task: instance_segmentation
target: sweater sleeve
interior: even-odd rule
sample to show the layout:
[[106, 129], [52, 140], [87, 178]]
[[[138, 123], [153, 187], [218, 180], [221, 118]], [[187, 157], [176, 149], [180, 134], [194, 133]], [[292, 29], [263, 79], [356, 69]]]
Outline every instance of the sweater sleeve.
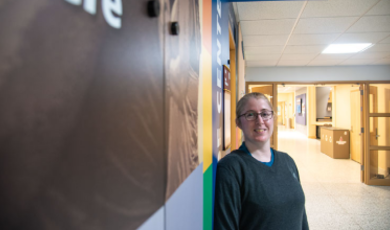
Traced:
[[306, 210], [304, 210], [304, 214], [302, 222], [302, 230], [309, 230], [308, 222], [306, 212]]
[[[303, 217], [302, 222], [302, 230], [309, 230], [308, 222], [306, 213], [306, 209], [304, 209]], [[301, 183], [298, 169], [295, 163], [294, 161], [294, 163], [295, 169], [298, 177], [298, 181]]]
[[239, 229], [239, 220], [241, 211], [240, 188], [239, 183], [236, 177], [233, 172], [229, 169], [224, 167], [218, 166], [216, 175], [215, 194], [214, 217], [214, 230], [232, 230]]

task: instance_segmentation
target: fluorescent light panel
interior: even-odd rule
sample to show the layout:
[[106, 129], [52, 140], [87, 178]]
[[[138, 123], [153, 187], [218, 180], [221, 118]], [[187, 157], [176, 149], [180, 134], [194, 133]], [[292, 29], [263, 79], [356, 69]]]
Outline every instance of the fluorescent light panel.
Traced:
[[371, 43], [356, 43], [354, 44], [332, 44], [327, 47], [322, 53], [356, 53], [364, 50], [368, 48], [373, 44]]

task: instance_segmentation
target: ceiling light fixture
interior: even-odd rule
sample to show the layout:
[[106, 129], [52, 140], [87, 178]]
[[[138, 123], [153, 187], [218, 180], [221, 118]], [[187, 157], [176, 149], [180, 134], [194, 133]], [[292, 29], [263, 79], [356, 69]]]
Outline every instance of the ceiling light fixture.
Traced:
[[322, 53], [355, 53], [366, 50], [372, 46], [372, 43], [357, 43], [353, 44], [332, 44], [327, 47]]

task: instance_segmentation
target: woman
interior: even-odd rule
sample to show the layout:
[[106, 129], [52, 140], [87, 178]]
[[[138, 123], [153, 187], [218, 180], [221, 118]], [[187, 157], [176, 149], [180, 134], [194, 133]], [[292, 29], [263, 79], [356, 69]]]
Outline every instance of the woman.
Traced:
[[243, 132], [245, 139], [239, 149], [232, 152], [220, 160], [217, 167], [214, 224], [214, 230], [224, 230], [237, 229], [248, 230], [252, 229], [277, 230], [287, 230], [308, 229], [308, 224], [305, 209], [305, 197], [299, 179], [298, 171], [292, 158], [285, 153], [270, 149], [270, 138], [273, 132], [274, 120], [274, 114], [272, 106], [266, 97], [260, 93], [250, 93], [241, 98], [237, 104], [236, 115], [237, 113], [236, 124]]

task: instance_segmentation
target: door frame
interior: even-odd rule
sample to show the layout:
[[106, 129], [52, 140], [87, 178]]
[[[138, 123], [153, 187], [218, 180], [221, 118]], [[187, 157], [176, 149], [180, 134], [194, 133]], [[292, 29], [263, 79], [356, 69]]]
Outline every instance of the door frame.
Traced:
[[[369, 114], [368, 104], [369, 94], [367, 88], [370, 84], [390, 84], [390, 81], [309, 81], [305, 82], [297, 81], [246, 81], [245, 84], [245, 93], [249, 92], [249, 85], [272, 85], [274, 95], [272, 101], [273, 105], [277, 105], [277, 84], [292, 85], [308, 85], [319, 86], [327, 84], [351, 84], [360, 85], [360, 90], [363, 90], [363, 96], [361, 93], [361, 98], [360, 102], [362, 109], [361, 118], [362, 128], [364, 129], [362, 145], [362, 153], [361, 176], [361, 182], [370, 185], [383, 185], [390, 186], [390, 182], [382, 181], [375, 180], [375, 181], [369, 179], [369, 153], [370, 149], [386, 150], [390, 150], [390, 147], [377, 147], [369, 146], [369, 132], [365, 132], [369, 129], [369, 117], [378, 117], [382, 114], [374, 113]], [[278, 145], [277, 135], [278, 133], [277, 120], [275, 118], [276, 122], [273, 135], [274, 141], [274, 147], [277, 151]], [[390, 116], [390, 112], [386, 116]]]
[[[257, 82], [253, 83], [247, 82], [245, 84], [245, 93], [249, 92], [249, 86], [252, 85], [264, 85], [271, 86], [272, 93], [271, 104], [273, 105], [274, 109], [275, 110], [277, 109], [277, 84], [272, 83], [268, 82]], [[278, 131], [278, 123], [277, 119], [274, 119], [274, 129], [273, 133], [271, 137], [273, 141], [271, 141], [271, 148], [278, 150], [278, 141], [277, 137]], [[274, 114], [277, 114], [277, 111], [275, 111], [274, 110]]]
[[384, 82], [367, 82], [364, 86], [363, 101], [364, 131], [364, 170], [364, 183], [368, 185], [390, 186], [390, 180], [384, 179], [371, 179], [370, 174], [371, 169], [370, 154], [370, 150], [385, 150], [390, 151], [390, 146], [370, 146], [370, 117], [390, 117], [390, 113], [377, 113], [379, 112], [370, 113], [369, 106], [370, 106], [369, 102], [370, 102], [369, 98], [370, 92], [370, 84], [390, 84], [390, 81], [386, 81]]

